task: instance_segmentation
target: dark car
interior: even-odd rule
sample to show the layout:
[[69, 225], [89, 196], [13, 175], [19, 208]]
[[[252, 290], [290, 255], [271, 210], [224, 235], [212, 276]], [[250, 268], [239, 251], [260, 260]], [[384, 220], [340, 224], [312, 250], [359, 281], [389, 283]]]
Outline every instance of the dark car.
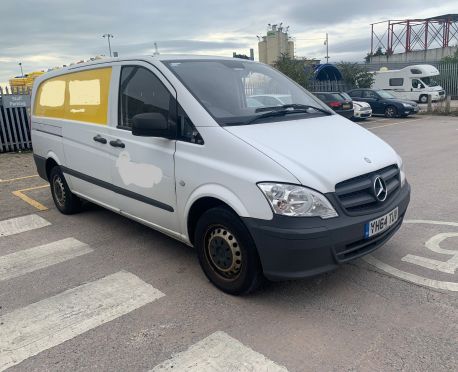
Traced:
[[371, 107], [374, 115], [383, 115], [390, 118], [395, 117], [406, 117], [409, 115], [417, 113], [419, 110], [417, 103], [407, 100], [399, 99], [389, 92], [384, 90], [372, 89], [354, 89], [347, 92], [355, 101], [360, 101], [367, 102]]
[[337, 113], [349, 119], [353, 117], [354, 111], [352, 100], [344, 96], [338, 92], [314, 92], [313, 94], [318, 98], [325, 103]]

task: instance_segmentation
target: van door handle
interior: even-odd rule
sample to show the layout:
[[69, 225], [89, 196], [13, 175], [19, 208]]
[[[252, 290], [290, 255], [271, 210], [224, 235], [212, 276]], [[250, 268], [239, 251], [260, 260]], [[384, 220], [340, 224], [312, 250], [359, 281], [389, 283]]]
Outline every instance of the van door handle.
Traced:
[[97, 142], [99, 142], [103, 144], [106, 144], [107, 142], [106, 138], [101, 137], [100, 135], [95, 135], [97, 136], [93, 137], [93, 140]]
[[111, 146], [116, 147], [125, 148], [125, 145], [121, 140], [117, 139], [115, 140], [111, 140], [110, 143]]

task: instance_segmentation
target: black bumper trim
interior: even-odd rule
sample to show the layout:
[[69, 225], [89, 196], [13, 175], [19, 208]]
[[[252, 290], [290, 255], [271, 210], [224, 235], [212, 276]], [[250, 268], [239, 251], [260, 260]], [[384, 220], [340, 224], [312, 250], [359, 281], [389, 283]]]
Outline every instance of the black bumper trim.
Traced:
[[[381, 210], [361, 216], [349, 216], [342, 213], [338, 209], [339, 217], [324, 220], [317, 218], [288, 217], [275, 215], [272, 220], [266, 220], [247, 218], [243, 219], [255, 242], [262, 263], [264, 274], [270, 280], [280, 280], [307, 277], [335, 269], [339, 265], [357, 258], [376, 250], [387, 242], [401, 226], [406, 211], [410, 200], [410, 186], [406, 183], [397, 195]], [[365, 223], [382, 216], [397, 207], [399, 208], [399, 222], [384, 232], [369, 239], [364, 239], [364, 227]]]
[[33, 154], [34, 161], [36, 166], [38, 175], [43, 179], [47, 181], [48, 181], [47, 173], [46, 168], [46, 158], [40, 156], [35, 154]]

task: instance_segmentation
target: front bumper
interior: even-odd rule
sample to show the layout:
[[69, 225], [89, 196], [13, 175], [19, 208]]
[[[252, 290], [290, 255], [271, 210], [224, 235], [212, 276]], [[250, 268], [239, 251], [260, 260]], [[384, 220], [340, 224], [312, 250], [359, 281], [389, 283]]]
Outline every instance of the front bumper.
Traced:
[[372, 116], [372, 110], [365, 110], [363, 111], [355, 111], [353, 117], [356, 118], [368, 118]]
[[341, 110], [335, 110], [336, 113], [348, 119], [350, 119], [354, 114], [354, 109], [352, 108], [353, 109]]
[[410, 115], [415, 114], [419, 112], [419, 106], [417, 105], [418, 106], [408, 107], [403, 107], [403, 115]]
[[[391, 238], [401, 225], [410, 199], [410, 187], [407, 181], [396, 197], [381, 210], [376, 213], [359, 216], [349, 216], [332, 200], [340, 217], [324, 220], [320, 218], [290, 217], [275, 215], [272, 220], [265, 220], [249, 218], [243, 218], [256, 244], [263, 268], [264, 274], [269, 280], [281, 280], [307, 277], [335, 269], [338, 265], [360, 257], [373, 251], [381, 246]], [[368, 239], [364, 239], [364, 224], [387, 213], [397, 207], [399, 208], [399, 217], [397, 223], [378, 235]]]

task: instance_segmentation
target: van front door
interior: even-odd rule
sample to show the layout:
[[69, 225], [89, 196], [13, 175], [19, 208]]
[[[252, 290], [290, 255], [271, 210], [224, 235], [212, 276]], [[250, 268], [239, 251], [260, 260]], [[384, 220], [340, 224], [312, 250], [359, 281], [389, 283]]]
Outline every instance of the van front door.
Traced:
[[138, 64], [121, 65], [119, 80], [118, 111], [118, 126], [112, 129], [114, 139], [109, 145], [117, 151], [112, 166], [112, 177], [118, 200], [117, 204], [123, 213], [153, 225], [163, 231], [174, 235], [178, 228], [176, 209], [176, 201], [174, 167], [174, 157], [176, 141], [164, 138], [133, 136], [131, 130], [133, 117], [138, 114], [155, 112], [160, 113], [168, 118], [175, 105], [176, 93], [171, 85], [160, 74], [153, 66], [146, 63], [138, 62]]
[[408, 95], [408, 99], [415, 101], [420, 101], [420, 97], [421, 97], [423, 92], [425, 91], [425, 87], [422, 82], [418, 79], [412, 79], [412, 86], [409, 94]]

